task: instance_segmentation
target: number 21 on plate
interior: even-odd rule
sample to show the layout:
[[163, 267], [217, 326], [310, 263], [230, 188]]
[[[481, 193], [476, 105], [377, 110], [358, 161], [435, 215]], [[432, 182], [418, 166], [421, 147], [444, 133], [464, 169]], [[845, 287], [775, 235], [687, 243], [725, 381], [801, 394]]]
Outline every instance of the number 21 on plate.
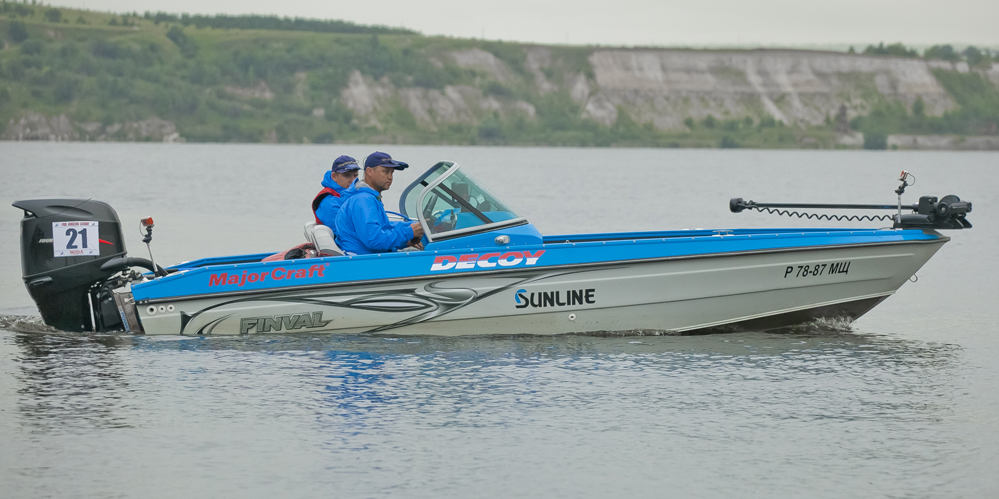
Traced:
[[100, 256], [99, 239], [99, 221], [74, 221], [72, 222], [53, 222], [53, 237], [54, 257], [87, 256]]

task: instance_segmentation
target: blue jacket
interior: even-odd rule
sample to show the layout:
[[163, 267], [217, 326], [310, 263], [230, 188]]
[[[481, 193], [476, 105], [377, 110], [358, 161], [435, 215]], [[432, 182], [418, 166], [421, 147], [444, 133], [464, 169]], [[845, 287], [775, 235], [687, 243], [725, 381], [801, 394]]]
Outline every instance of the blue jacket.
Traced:
[[363, 254], [389, 252], [406, 247], [408, 241], [415, 237], [409, 222], [392, 222], [388, 220], [380, 195], [361, 181], [352, 185], [350, 195], [343, 201], [336, 219], [335, 233], [337, 238], [337, 245], [345, 252], [351, 254]]
[[331, 189], [340, 195], [339, 197], [331, 195], [326, 195], [315, 210], [316, 219], [321, 223], [332, 229], [336, 232], [335, 227], [336, 217], [342, 205], [349, 196], [353, 193], [353, 189], [357, 181], [356, 179], [348, 188], [342, 187], [332, 179], [330, 171], [326, 171], [321, 184], [326, 188]]

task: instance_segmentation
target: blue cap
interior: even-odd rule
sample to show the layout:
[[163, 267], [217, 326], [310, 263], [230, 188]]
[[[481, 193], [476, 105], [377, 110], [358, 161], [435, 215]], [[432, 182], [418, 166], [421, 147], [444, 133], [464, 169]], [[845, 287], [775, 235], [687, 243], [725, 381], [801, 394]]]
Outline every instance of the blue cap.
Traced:
[[367, 168], [381, 166], [402, 170], [409, 167], [408, 163], [393, 160], [389, 154], [377, 151], [369, 155], [368, 155], [364, 163], [364, 167]]
[[342, 155], [335, 159], [332, 165], [332, 173], [344, 173], [346, 172], [360, 169], [357, 160], [349, 156]]

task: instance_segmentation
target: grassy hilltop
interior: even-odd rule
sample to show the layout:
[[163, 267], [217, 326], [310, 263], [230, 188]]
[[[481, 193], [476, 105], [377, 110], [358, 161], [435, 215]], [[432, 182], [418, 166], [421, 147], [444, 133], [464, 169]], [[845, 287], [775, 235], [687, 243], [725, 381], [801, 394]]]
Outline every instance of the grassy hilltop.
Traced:
[[[424, 36], [407, 30], [330, 21], [251, 16], [177, 16], [165, 14], [109, 14], [2, 1], [0, 7], [0, 135], [10, 139], [56, 137], [63, 140], [161, 140], [180, 137], [188, 141], [235, 142], [379, 142], [451, 144], [505, 144], [691, 147], [860, 147], [885, 148], [888, 134], [999, 135], [999, 77], [988, 51], [958, 53], [946, 46], [929, 49], [923, 58], [901, 46], [869, 47], [865, 56], [814, 52], [816, 58], [855, 58], [860, 69], [820, 76], [820, 90], [769, 89], [766, 72], [760, 78], [739, 59], [790, 60], [790, 68], [813, 55], [799, 51], [667, 51], [531, 45]], [[658, 57], [668, 75], [682, 74], [686, 58], [714, 58], [720, 61], [706, 74], [709, 90], [677, 91], [677, 85], [645, 82], [621, 66], [636, 57]], [[914, 86], [892, 80], [892, 73], [877, 63], [896, 59], [922, 66], [931, 81]]]

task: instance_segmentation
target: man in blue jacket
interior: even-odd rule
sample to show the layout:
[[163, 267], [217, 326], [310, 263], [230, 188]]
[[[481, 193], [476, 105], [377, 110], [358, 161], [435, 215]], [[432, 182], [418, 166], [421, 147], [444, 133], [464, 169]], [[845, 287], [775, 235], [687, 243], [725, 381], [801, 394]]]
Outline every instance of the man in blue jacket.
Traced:
[[335, 231], [338, 245], [345, 253], [354, 255], [395, 251], [412, 245], [422, 250], [419, 240], [425, 234], [420, 223], [392, 222], [388, 220], [380, 195], [392, 185], [394, 171], [408, 168], [408, 163], [393, 160], [389, 154], [382, 152], [374, 152], [365, 159], [364, 166], [364, 180], [356, 182], [337, 214]]
[[355, 159], [349, 156], [343, 155], [334, 160], [331, 170], [326, 172], [322, 181], [323, 189], [317, 194], [312, 203], [312, 209], [316, 219], [316, 223], [324, 225], [335, 231], [336, 216], [349, 193], [349, 189], [353, 182], [357, 179], [360, 167]]

